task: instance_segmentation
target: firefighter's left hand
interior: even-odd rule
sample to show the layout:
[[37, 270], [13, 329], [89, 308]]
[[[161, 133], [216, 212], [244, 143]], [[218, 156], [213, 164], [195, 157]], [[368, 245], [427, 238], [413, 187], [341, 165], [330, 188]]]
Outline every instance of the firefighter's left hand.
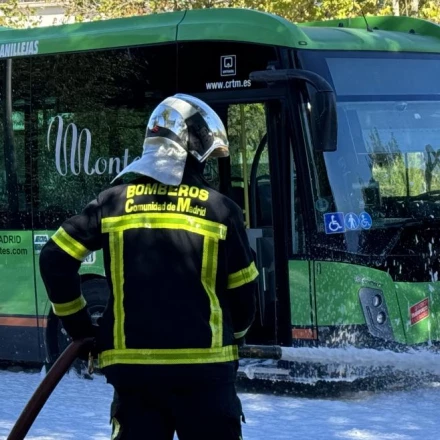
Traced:
[[99, 327], [96, 325], [92, 325], [92, 331], [90, 335], [86, 336], [87, 338], [89, 337], [93, 339], [92, 343], [87, 345], [80, 353], [78, 357], [82, 360], [87, 361], [89, 361], [90, 356], [91, 356], [96, 359], [98, 355], [98, 346], [97, 342], [98, 334]]
[[89, 345], [82, 350], [78, 356], [78, 358], [85, 361], [89, 361], [89, 354], [96, 358], [98, 351], [97, 344], [98, 332], [99, 328], [97, 325], [93, 325], [90, 321], [86, 321], [78, 323], [76, 322], [72, 323], [70, 320], [62, 319], [62, 324], [65, 330], [69, 336], [73, 341], [79, 340], [87, 338], [93, 338], [93, 343]]

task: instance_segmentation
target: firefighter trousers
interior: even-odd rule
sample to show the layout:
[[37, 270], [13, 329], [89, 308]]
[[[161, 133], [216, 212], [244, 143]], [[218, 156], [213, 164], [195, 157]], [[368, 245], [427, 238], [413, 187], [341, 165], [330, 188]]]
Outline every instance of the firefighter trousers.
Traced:
[[179, 440], [242, 440], [241, 422], [244, 421], [241, 405], [234, 383], [224, 383], [180, 385], [157, 384], [133, 388], [115, 388], [114, 397], [111, 408], [112, 440], [137, 440], [141, 439], [162, 440], [173, 440], [175, 432]]

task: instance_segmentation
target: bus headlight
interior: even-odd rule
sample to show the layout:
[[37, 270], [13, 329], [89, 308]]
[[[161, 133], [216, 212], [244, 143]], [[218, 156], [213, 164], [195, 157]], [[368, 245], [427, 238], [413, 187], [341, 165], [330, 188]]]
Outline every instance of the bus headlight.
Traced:
[[372, 336], [387, 340], [394, 340], [394, 336], [392, 326], [391, 327], [392, 321], [389, 317], [389, 314], [386, 302], [387, 302], [385, 293], [381, 289], [366, 287], [362, 287], [359, 291], [359, 297], [366, 324], [369, 332]]
[[376, 319], [378, 323], [378, 324], [382, 325], [386, 320], [386, 314], [383, 312], [379, 312], [377, 315]]
[[379, 307], [382, 303], [382, 297], [379, 295], [375, 295], [373, 298], [372, 302], [374, 307]]

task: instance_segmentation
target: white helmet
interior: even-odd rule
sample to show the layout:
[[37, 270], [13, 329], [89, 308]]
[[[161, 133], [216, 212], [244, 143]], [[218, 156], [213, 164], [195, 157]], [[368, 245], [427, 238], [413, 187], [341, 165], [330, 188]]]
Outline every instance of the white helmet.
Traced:
[[141, 158], [133, 162], [118, 174], [114, 180], [128, 173], [136, 173], [151, 177], [164, 184], [173, 185], [179, 185], [182, 179], [188, 152], [192, 154], [199, 162], [203, 162], [209, 157], [227, 157], [229, 153], [229, 145], [225, 128], [220, 118], [212, 108], [198, 98], [184, 94], [177, 94], [164, 100], [154, 110], [149, 120]]

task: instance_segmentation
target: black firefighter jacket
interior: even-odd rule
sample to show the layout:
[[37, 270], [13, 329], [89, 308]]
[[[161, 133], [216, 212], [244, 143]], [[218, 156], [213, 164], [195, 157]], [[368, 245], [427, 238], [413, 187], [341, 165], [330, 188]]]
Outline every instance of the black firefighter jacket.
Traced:
[[90, 252], [102, 249], [106, 274], [110, 288], [110, 297], [100, 323], [98, 343], [99, 351], [99, 363], [110, 383], [118, 384], [122, 375], [138, 382], [137, 376], [150, 367], [157, 369], [169, 366], [188, 368], [195, 365], [213, 366], [236, 364], [238, 358], [237, 339], [243, 337], [253, 321], [255, 311], [254, 282], [258, 275], [244, 227], [241, 209], [233, 201], [206, 185], [200, 176], [184, 176], [183, 183], [177, 187], [164, 185], [147, 177], [113, 187], [103, 192], [79, 214], [65, 221], [44, 247], [40, 256], [40, 269], [54, 313], [61, 318], [66, 329], [74, 339], [90, 335], [90, 319], [86, 309], [86, 301], [81, 292], [78, 271], [81, 263]]

